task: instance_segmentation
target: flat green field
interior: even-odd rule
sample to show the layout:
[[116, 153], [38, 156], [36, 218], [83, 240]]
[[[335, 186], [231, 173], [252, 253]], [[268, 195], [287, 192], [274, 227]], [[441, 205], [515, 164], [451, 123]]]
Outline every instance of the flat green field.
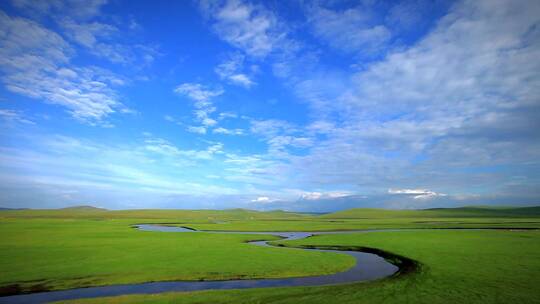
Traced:
[[89, 300], [73, 301], [68, 303], [257, 303], [540, 303], [540, 291], [537, 287], [540, 280], [540, 231], [426, 231], [406, 232], [380, 232], [368, 234], [333, 235], [319, 236], [293, 243], [294, 245], [363, 246], [379, 248], [406, 256], [422, 262], [422, 267], [418, 273], [372, 282], [326, 287], [291, 288], [226, 291], [214, 291], [127, 296]]
[[354, 264], [354, 259], [345, 255], [320, 252], [309, 252], [279, 248], [266, 248], [245, 244], [249, 240], [262, 239], [273, 240], [275, 236], [198, 233], [170, 233], [138, 231], [130, 227], [130, 221], [120, 220], [95, 220], [23, 219], [10, 219], [1, 221], [0, 228], [2, 239], [0, 246], [0, 285], [5, 293], [17, 288], [23, 291], [46, 289], [54, 290], [88, 286], [155, 281], [186, 280], [216, 280], [246, 278], [288, 277], [332, 273], [349, 268]]
[[[272, 236], [228, 234], [143, 232], [130, 227], [138, 223], [162, 223], [212, 230], [275, 231], [309, 231], [396, 228], [408, 228], [412, 230], [315, 236], [304, 240], [282, 242], [286, 246], [368, 247], [380, 249], [413, 259], [421, 264], [416, 272], [373, 282], [324, 287], [278, 288], [137, 295], [74, 301], [69, 303], [383, 303], [540, 303], [540, 231], [523, 228], [540, 228], [540, 218], [534, 208], [527, 211], [512, 209], [503, 212], [479, 208], [462, 210], [390, 211], [360, 209], [319, 216], [281, 212], [257, 212], [242, 210], [216, 211], [178, 211], [156, 210], [132, 211], [108, 211], [91, 209], [0, 211], [0, 284], [3, 294], [125, 283], [174, 280], [210, 280], [221, 279], [287, 277], [333, 273], [350, 267], [354, 262], [351, 257], [335, 253], [303, 251], [286, 248], [258, 247], [244, 243], [249, 240], [260, 239], [281, 241]], [[508, 228], [500, 230], [451, 230], [422, 228]]]

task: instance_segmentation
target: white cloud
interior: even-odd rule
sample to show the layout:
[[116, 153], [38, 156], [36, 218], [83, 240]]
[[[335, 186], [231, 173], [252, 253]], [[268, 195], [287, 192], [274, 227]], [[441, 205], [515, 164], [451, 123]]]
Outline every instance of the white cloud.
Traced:
[[167, 121], [172, 122], [176, 122], [176, 119], [173, 119], [175, 118], [169, 115], [165, 115], [163, 118]]
[[306, 149], [315, 145], [316, 140], [303, 129], [288, 122], [283, 120], [270, 119], [268, 120], [260, 120], [250, 119], [250, 132], [255, 135], [259, 136], [259, 139], [265, 141], [268, 146], [268, 157], [279, 159], [287, 158], [290, 156], [289, 151], [291, 148]]
[[[4, 145], [0, 146], [0, 163], [1, 171], [0, 178], [2, 186], [13, 188], [16, 194], [9, 198], [2, 196], [0, 201], [21, 206], [42, 206], [44, 200], [66, 201], [50, 192], [73, 193], [76, 199], [86, 201], [78, 193], [85, 193], [110, 206], [118, 203], [118, 193], [125, 197], [119, 200], [129, 198], [135, 201], [143, 200], [144, 204], [139, 207], [151, 205], [147, 200], [160, 200], [179, 194], [195, 196], [238, 194], [235, 189], [202, 182], [196, 174], [185, 174], [185, 170], [171, 169], [179, 165], [190, 166], [196, 162], [202, 166], [207, 162], [211, 162], [213, 157], [222, 153], [223, 144], [211, 143], [203, 150], [183, 150], [176, 147], [170, 142], [159, 138], [148, 138], [143, 145], [109, 144], [102, 144], [91, 141], [49, 134], [45, 136], [41, 134], [29, 137], [30, 148], [9, 148]], [[16, 192], [21, 189], [33, 189], [31, 191]], [[9, 200], [14, 197], [20, 198], [15, 202]], [[32, 168], [32, 174], [27, 173], [29, 168]], [[91, 163], [82, 160], [92, 159]]]
[[75, 22], [73, 19], [65, 18], [60, 21], [60, 25], [68, 36], [71, 39], [84, 46], [88, 48], [94, 48], [98, 42], [98, 38], [103, 38], [109, 37], [114, 34], [118, 32], [118, 28], [111, 25], [106, 24], [97, 22], [81, 23]]
[[[211, 118], [203, 116], [204, 117], [198, 117], [201, 119], [201, 123], [205, 126], [213, 126], [218, 123], [217, 122], [217, 121]], [[203, 113], [205, 113], [204, 111]]]
[[179, 94], [184, 95], [197, 102], [198, 102], [201, 107], [205, 106], [213, 98], [222, 95], [224, 91], [221, 89], [210, 89], [206, 87], [201, 84], [195, 83], [183, 83], [175, 88], [174, 91]]
[[[311, 54], [290, 53], [283, 56], [282, 44], [288, 45], [287, 34], [277, 15], [260, 5], [235, 1], [200, 4], [220, 37], [246, 54], [246, 60], [271, 59], [275, 74], [281, 75], [309, 107], [309, 113], [299, 113], [311, 120], [304, 126], [281, 120], [257, 120], [241, 117], [251, 124], [245, 131], [268, 144], [268, 151], [255, 155], [225, 154], [221, 145], [185, 150], [165, 142], [147, 143], [138, 151], [154, 161], [165, 157], [192, 161], [221, 157], [225, 182], [246, 188], [262, 185], [276, 188], [293, 187], [307, 191], [295, 192], [295, 196], [309, 201], [333, 196], [319, 189], [364, 189], [380, 193], [396, 201], [402, 198], [419, 206], [433, 203], [421, 199], [434, 198], [439, 202], [455, 197], [453, 191], [476, 192], [516, 188], [514, 183], [535, 188], [538, 180], [536, 172], [540, 150], [538, 109], [540, 57], [539, 4], [531, 1], [494, 1], [457, 1], [434, 28], [411, 46], [402, 46], [373, 62], [360, 61], [353, 69], [339, 70], [325, 67], [315, 49]], [[0, 30], [4, 38], [0, 43], [1, 79], [8, 90], [61, 105], [80, 119], [99, 120], [123, 108], [115, 88], [126, 83], [126, 79], [99, 69], [75, 67], [70, 63], [75, 51], [61, 36], [29, 20], [2, 15]], [[310, 21], [317, 37], [346, 52], [365, 52], [385, 46], [389, 38], [379, 34], [377, 27], [359, 9], [337, 10], [317, 7], [318, 11]], [[242, 129], [225, 128], [218, 125], [225, 119], [239, 116], [217, 112], [213, 99], [223, 94], [223, 90], [194, 83], [178, 85], [175, 92], [193, 101], [194, 126], [182, 125], [192, 132], [224, 134], [242, 133]], [[247, 85], [254, 73], [231, 59], [216, 68], [216, 73], [228, 82]], [[82, 44], [98, 46], [98, 40], [108, 38], [89, 28], [76, 30], [67, 38]], [[115, 167], [122, 178], [137, 176], [139, 171], [122, 170], [123, 165]], [[387, 189], [394, 185], [422, 185], [425, 189]], [[252, 191], [249, 195], [263, 193], [268, 197], [280, 197], [264, 187], [264, 191]], [[263, 27], [248, 29], [252, 24], [267, 24]], [[516, 182], [513, 174], [526, 177]], [[441, 189], [447, 195], [427, 189]]]
[[155, 57], [159, 55], [156, 47], [152, 45], [146, 45], [135, 43], [129, 44], [117, 41], [122, 41], [123, 31], [116, 26], [94, 21], [83, 22], [72, 19], [67, 16], [58, 20], [58, 24], [62, 29], [65, 35], [71, 40], [84, 47], [90, 53], [98, 57], [103, 58], [112, 62], [126, 65], [136, 63], [138, 68], [146, 66], [152, 63]]
[[[289, 77], [303, 78], [300, 96], [310, 105], [310, 116], [317, 122], [296, 133], [284, 134], [288, 130], [267, 122], [252, 126], [253, 133], [270, 136], [318, 137], [316, 143], [303, 155], [279, 155], [284, 161], [278, 165], [293, 176], [281, 174], [279, 178], [310, 187], [324, 185], [385, 190], [393, 185], [419, 183], [428, 188], [461, 189], [466, 192], [484, 191], [489, 188], [498, 189], [510, 178], [509, 173], [491, 171], [487, 172], [483, 168], [498, 165], [513, 167], [537, 165], [540, 151], [539, 134], [538, 103], [540, 83], [540, 61], [534, 59], [540, 56], [540, 37], [537, 25], [540, 20], [540, 3], [527, 1], [464, 1], [455, 3], [447, 15], [422, 39], [412, 46], [394, 51], [379, 61], [373, 62], [354, 74], [328, 72], [308, 73], [298, 70]], [[532, 180], [535, 173], [524, 168]]]
[[217, 134], [236, 135], [243, 135], [244, 133], [244, 131], [245, 130], [236, 128], [237, 129], [229, 129], [221, 127], [220, 127], [213, 129], [212, 132]]
[[422, 0], [416, 0], [414, 1], [404, 1], [392, 6], [386, 15], [386, 22], [394, 29], [398, 31], [406, 31], [413, 28], [421, 28], [424, 22], [429, 22], [429, 18], [425, 18], [433, 13], [441, 3], [443, 8], [447, 4], [436, 1]]
[[160, 138], [151, 138], [145, 140], [145, 149], [149, 151], [167, 156], [177, 156], [181, 154], [181, 151], [175, 146], [168, 141], [165, 140]]
[[277, 158], [289, 158], [290, 154], [289, 148], [296, 148], [305, 149], [310, 147], [314, 145], [314, 141], [312, 138], [304, 137], [286, 136], [279, 135], [266, 139], [268, 146], [268, 152], [269, 156]]
[[12, 0], [13, 5], [18, 8], [24, 9], [24, 11], [39, 15], [59, 14], [71, 17], [80, 20], [85, 20], [93, 17], [99, 14], [102, 6], [106, 4], [108, 0], [90, 0], [86, 1], [70, 0], [62, 0], [40, 1], [38, 2], [30, 0]]
[[276, 200], [266, 196], [260, 196], [255, 199], [251, 200], [251, 202], [256, 203], [268, 203], [273, 202]]
[[[508, 108], [534, 103], [536, 99], [536, 91], [529, 90], [523, 83], [538, 81], [538, 65], [532, 58], [539, 53], [538, 37], [530, 34], [539, 18], [540, 5], [525, 1], [500, 1], [497, 6], [489, 1], [466, 1], [455, 6], [454, 10], [440, 21], [436, 29], [417, 45], [405, 51], [394, 52], [383, 61], [373, 65], [366, 71], [356, 75], [354, 97], [341, 99], [349, 106], [360, 107], [374, 106], [376, 111], [404, 111], [409, 106], [408, 112], [416, 111], [421, 115], [427, 115], [438, 119], [448, 115], [466, 118], [474, 117], [487, 108], [502, 111]], [[393, 100], [393, 107], [388, 107], [389, 100]]]
[[213, 142], [208, 145], [205, 150], [193, 150], [195, 149], [186, 150], [180, 149], [173, 144], [171, 142], [161, 138], [149, 138], [145, 140], [144, 150], [148, 151], [168, 157], [175, 158], [186, 158], [190, 160], [207, 160], [212, 159], [215, 155], [219, 154], [223, 154], [223, 149], [224, 145], [221, 143]]
[[275, 136], [279, 134], [289, 134], [297, 131], [297, 127], [286, 121], [277, 119], [259, 120], [252, 119], [250, 122], [251, 126], [250, 131], [255, 134], [262, 135], [266, 137], [271, 137]]
[[261, 5], [257, 5], [236, 0], [231, 0], [223, 2], [200, 1], [200, 7], [203, 14], [211, 19], [214, 29], [221, 39], [242, 50], [251, 56], [260, 57], [264, 57], [270, 53], [281, 44], [284, 44], [284, 32], [280, 29], [283, 25], [279, 24], [277, 19], [273, 12], [266, 9]]
[[[1, 43], [2, 61], [3, 65], [7, 65], [13, 68], [14, 64], [8, 61], [15, 56], [20, 56], [27, 55], [41, 60], [52, 61], [48, 66], [54, 63], [65, 63], [69, 61], [69, 58], [73, 51], [67, 42], [58, 34], [43, 27], [37, 23], [25, 18], [11, 17], [0, 11], [0, 33], [3, 38]], [[32, 36], [32, 40], [27, 38]]]
[[358, 52], [370, 54], [383, 48], [388, 42], [391, 37], [391, 33], [385, 25], [375, 23], [368, 9], [364, 7], [349, 8], [341, 11], [329, 9], [318, 5], [312, 5], [307, 11], [309, 21], [316, 36], [327, 42], [333, 47], [337, 49], [349, 52]]
[[202, 126], [188, 126], [187, 130], [190, 132], [200, 134], [206, 134], [207, 132], [207, 131], [206, 127]]
[[77, 119], [92, 124], [101, 123], [103, 118], [125, 107], [118, 101], [117, 92], [112, 88], [126, 83], [120, 77], [106, 70], [93, 67], [76, 67], [69, 65], [73, 52], [70, 46], [62, 37], [34, 22], [23, 18], [11, 17], [0, 11], [0, 34], [3, 38], [0, 43], [0, 70], [3, 74], [0, 78], [8, 90], [29, 97], [65, 107]]
[[256, 84], [250, 78], [249, 76], [242, 72], [244, 60], [244, 56], [239, 54], [235, 54], [228, 60], [218, 65], [215, 69], [215, 71], [221, 79], [227, 80], [229, 82], [233, 84], [242, 86], [248, 88]]
[[254, 85], [255, 84], [247, 75], [243, 74], [233, 74], [235, 75], [230, 75], [228, 78], [231, 82], [245, 87], [248, 88]]
[[188, 127], [188, 131], [201, 134], [205, 134], [207, 128], [216, 125], [218, 121], [208, 116], [216, 110], [211, 100], [213, 98], [222, 95], [224, 91], [221, 89], [212, 89], [197, 83], [183, 83], [175, 88], [174, 92], [178, 94], [186, 96], [195, 101], [194, 106], [195, 107], [194, 114], [198, 122], [203, 125], [198, 127], [192, 126]]
[[445, 196], [447, 196], [447, 194], [441, 193], [439, 193], [425, 189], [389, 189], [388, 192], [390, 194], [397, 194], [410, 195], [415, 199], [428, 199], [436, 197]]
[[421, 194], [432, 193], [432, 192], [425, 189], [389, 189], [388, 192], [390, 194]]
[[334, 199], [338, 198], [345, 197], [352, 195], [350, 192], [342, 191], [334, 191], [332, 192], [306, 192], [301, 194], [300, 199], [303, 200], [313, 200], [330, 199]]
[[238, 115], [236, 113], [228, 112], [221, 112], [219, 115], [219, 119], [221, 120], [231, 118], [238, 118]]
[[308, 125], [306, 128], [309, 132], [311, 132], [323, 134], [329, 133], [336, 128], [335, 124], [331, 122], [323, 120], [318, 120]]
[[27, 118], [19, 111], [7, 109], [0, 109], [0, 119], [1, 119], [8, 122], [14, 122], [26, 124], [35, 124], [35, 122]]

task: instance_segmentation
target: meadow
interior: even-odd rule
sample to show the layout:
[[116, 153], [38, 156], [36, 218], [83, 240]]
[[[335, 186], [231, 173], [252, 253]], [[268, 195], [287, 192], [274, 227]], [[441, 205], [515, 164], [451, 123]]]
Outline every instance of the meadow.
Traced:
[[[154, 210], [110, 211], [93, 208], [74, 208], [62, 210], [24, 210], [0, 211], [0, 289], [3, 295], [28, 292], [114, 284], [176, 280], [212, 280], [291, 277], [334, 273], [351, 267], [354, 262], [351, 257], [337, 253], [302, 251], [278, 247], [259, 247], [244, 243], [249, 240], [264, 239], [285, 246], [336, 248], [376, 248], [415, 260], [419, 266], [414, 272], [371, 282], [332, 286], [170, 293], [150, 295], [137, 295], [70, 301], [72, 303], [336, 303], [540, 303], [540, 291], [536, 288], [540, 280], [540, 231], [527, 229], [540, 228], [540, 208], [491, 209], [487, 208], [472, 208], [402, 211], [355, 209], [326, 215], [312, 215], [283, 212], [260, 212], [245, 210], [208, 211]], [[408, 228], [402, 231], [392, 230], [368, 233], [321, 235], [297, 241], [280, 242], [278, 238], [268, 235], [194, 233], [166, 233], [135, 230], [132, 226], [141, 223], [157, 223], [186, 226], [206, 230], [247, 231], [310, 231]], [[461, 229], [452, 230], [432, 228], [495, 228], [488, 230]]]

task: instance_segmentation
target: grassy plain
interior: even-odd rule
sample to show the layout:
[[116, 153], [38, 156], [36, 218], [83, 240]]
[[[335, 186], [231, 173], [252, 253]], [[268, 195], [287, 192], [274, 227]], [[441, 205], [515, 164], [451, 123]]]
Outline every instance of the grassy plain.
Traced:
[[[470, 208], [458, 210], [396, 211], [361, 209], [319, 216], [281, 212], [257, 212], [244, 210], [210, 211], [151, 210], [109, 211], [90, 208], [77, 208], [65, 210], [32, 210], [0, 211], [0, 288], [4, 293], [140, 282], [174, 280], [212, 280], [219, 279], [284, 277], [333, 273], [352, 266], [352, 258], [339, 254], [301, 251], [284, 248], [263, 248], [243, 243], [255, 239], [277, 239], [271, 236], [227, 234], [141, 232], [130, 227], [135, 223], [154, 223], [181, 224], [200, 229], [258, 231], [309, 231], [389, 228], [412, 228], [416, 230], [317, 236], [299, 241], [283, 242], [287, 246], [336, 246], [377, 248], [408, 257], [420, 262], [422, 267], [414, 274], [372, 282], [328, 287], [282, 288], [141, 295], [74, 301], [80, 303], [335, 303], [540, 303], [540, 293], [536, 287], [540, 282], [540, 231], [520, 229], [540, 227], [540, 215], [535, 210]], [[423, 230], [416, 228], [483, 228], [521, 228], [517, 231], [499, 230]]]
[[134, 221], [126, 220], [48, 219], [3, 219], [0, 225], [1, 240], [0, 245], [0, 289], [4, 293], [23, 292], [35, 290], [53, 290], [89, 286], [156, 281], [181, 280], [214, 280], [248, 278], [288, 277], [332, 273], [349, 268], [354, 264], [354, 259], [349, 256], [322, 252], [308, 252], [296, 250], [284, 250], [280, 248], [264, 248], [246, 244], [247, 240], [262, 239], [277, 239], [273, 236], [200, 233], [169, 233], [138, 231], [129, 227]]
[[373, 282], [323, 287], [214, 291], [123, 296], [119, 297], [72, 301], [67, 303], [89, 304], [103, 303], [277, 303], [420, 303], [540, 303], [540, 291], [537, 287], [540, 280], [540, 231], [486, 231], [424, 230], [420, 231], [382, 232], [339, 235], [324, 235], [297, 241], [286, 242], [287, 245], [302, 246], [329, 246], [372, 247], [382, 249], [412, 258], [422, 263], [420, 271], [413, 274]]

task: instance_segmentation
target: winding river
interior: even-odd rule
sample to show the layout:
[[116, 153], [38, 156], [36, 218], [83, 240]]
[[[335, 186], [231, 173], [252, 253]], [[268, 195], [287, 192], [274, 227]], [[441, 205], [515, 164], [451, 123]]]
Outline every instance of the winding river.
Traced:
[[[328, 275], [300, 277], [277, 279], [255, 279], [212, 281], [181, 281], [155, 282], [82, 288], [0, 297], [0, 303], [43, 303], [64, 300], [125, 295], [134, 294], [147, 294], [167, 292], [182, 291], [237, 289], [272, 287], [309, 286], [349, 283], [374, 280], [390, 276], [396, 273], [400, 269], [377, 254], [356, 251], [297, 248], [287, 248], [283, 250], [310, 250], [342, 253], [347, 254], [355, 258], [356, 262], [355, 266], [345, 271]], [[137, 225], [136, 228], [143, 231], [176, 232], [184, 233], [189, 232], [255, 234], [279, 236], [285, 240], [296, 240], [306, 238], [314, 235], [369, 232], [378, 230], [335, 231], [331, 232], [240, 232], [218, 231], [198, 231], [183, 227], [178, 227], [154, 225]], [[260, 246], [272, 246], [266, 241], [254, 241], [249, 244]]]

